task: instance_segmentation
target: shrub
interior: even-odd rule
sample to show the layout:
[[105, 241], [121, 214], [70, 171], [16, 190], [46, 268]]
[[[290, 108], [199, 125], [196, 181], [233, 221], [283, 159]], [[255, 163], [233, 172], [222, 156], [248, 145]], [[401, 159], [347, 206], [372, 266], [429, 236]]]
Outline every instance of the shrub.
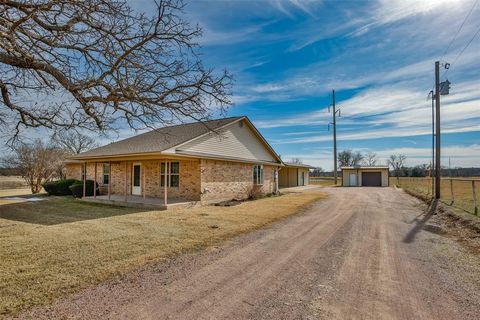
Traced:
[[51, 195], [55, 195], [56, 193], [56, 181], [51, 181], [47, 182], [44, 182], [42, 186], [49, 196]]
[[[83, 197], [83, 183], [82, 181], [78, 181], [71, 185], [69, 188], [74, 197], [79, 198]], [[98, 183], [94, 183], [94, 181], [92, 180], [86, 180], [86, 186], [85, 195], [88, 196], [93, 196], [94, 192], [94, 185], [96, 186], [97, 190], [97, 194], [99, 193], [98, 190]]]
[[248, 195], [248, 199], [250, 200], [254, 200], [259, 199], [265, 196], [261, 189], [261, 186], [255, 185], [249, 190]]
[[64, 179], [66, 180], [61, 180], [57, 181], [57, 185], [56, 186], [58, 194], [59, 195], [70, 195], [72, 194], [70, 189], [68, 188], [75, 183], [79, 183], [79, 180], [73, 179]]
[[71, 195], [72, 193], [69, 187], [74, 184], [77, 183], [81, 183], [81, 181], [74, 179], [66, 179], [64, 180], [52, 181], [44, 183], [42, 186], [48, 194], [49, 195], [56, 195], [60, 196], [65, 195]]

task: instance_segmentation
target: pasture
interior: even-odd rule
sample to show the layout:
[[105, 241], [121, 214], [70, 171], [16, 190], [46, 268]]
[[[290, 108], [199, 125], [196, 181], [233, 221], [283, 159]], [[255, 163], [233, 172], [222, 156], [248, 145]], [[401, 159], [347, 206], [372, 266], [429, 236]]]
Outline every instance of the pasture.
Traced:
[[[475, 206], [473, 184], [475, 184], [476, 198], [476, 205], [479, 206], [480, 181], [480, 177], [462, 178], [449, 178], [443, 177], [441, 180], [441, 199], [444, 203], [461, 209], [471, 213], [475, 213]], [[390, 177], [390, 185], [396, 185], [413, 193], [421, 197], [428, 199], [432, 197], [432, 180], [428, 177], [422, 178], [400, 177], [398, 181], [396, 177]]]

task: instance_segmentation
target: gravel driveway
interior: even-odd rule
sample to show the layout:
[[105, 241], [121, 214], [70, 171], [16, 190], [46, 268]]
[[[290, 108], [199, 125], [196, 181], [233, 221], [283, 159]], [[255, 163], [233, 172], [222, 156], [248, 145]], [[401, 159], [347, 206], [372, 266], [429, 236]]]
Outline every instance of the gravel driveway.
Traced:
[[172, 260], [134, 272], [125, 277], [88, 289], [73, 297], [57, 302], [52, 307], [36, 309], [21, 316], [26, 318], [139, 319], [407, 319], [477, 319], [480, 312], [480, 260], [451, 239], [441, 234], [432, 221], [425, 221], [423, 214], [424, 205], [417, 200], [392, 188], [322, 188], [331, 194], [329, 198], [313, 205], [303, 213], [272, 225], [268, 228], [239, 237], [219, 247], [192, 254], [186, 254]]

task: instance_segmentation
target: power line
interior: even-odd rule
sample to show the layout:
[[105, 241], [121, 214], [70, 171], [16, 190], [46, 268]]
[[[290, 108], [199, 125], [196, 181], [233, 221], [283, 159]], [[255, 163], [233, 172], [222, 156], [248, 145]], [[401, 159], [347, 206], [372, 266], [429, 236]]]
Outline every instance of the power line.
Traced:
[[443, 58], [450, 48], [456, 39], [458, 35], [462, 29], [465, 23], [473, 11], [479, 1], [480, 0], [476, 0], [470, 9], [468, 13], [465, 17], [459, 28], [452, 39], [447, 47], [443, 53], [441, 58], [440, 59], [441, 62], [443, 59]]
[[480, 32], [480, 25], [479, 27], [473, 36], [466, 45], [459, 53], [452, 63], [452, 65], [455, 64], [463, 53], [470, 45], [476, 37]]

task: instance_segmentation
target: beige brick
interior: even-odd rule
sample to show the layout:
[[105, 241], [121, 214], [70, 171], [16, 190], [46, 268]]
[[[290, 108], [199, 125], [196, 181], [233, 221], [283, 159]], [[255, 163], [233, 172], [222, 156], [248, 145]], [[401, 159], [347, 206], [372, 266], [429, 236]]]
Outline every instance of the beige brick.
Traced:
[[[181, 198], [194, 201], [211, 202], [235, 199], [247, 199], [254, 189], [258, 189], [261, 194], [271, 193], [275, 191], [274, 174], [275, 166], [264, 165], [264, 183], [260, 186], [253, 186], [253, 164], [216, 160], [195, 159], [191, 160], [180, 160], [180, 180], [179, 187], [168, 187], [168, 199]], [[128, 161], [126, 181], [127, 194], [131, 194], [131, 175], [133, 163], [142, 163], [142, 180], [145, 176], [144, 188], [146, 196], [163, 198], [164, 194], [163, 187], [160, 187], [160, 164], [163, 160], [150, 160], [146, 161]], [[125, 194], [125, 161], [111, 161], [110, 180], [112, 194]], [[108, 186], [103, 184], [103, 162], [97, 162], [97, 182], [100, 187], [100, 194], [107, 194]], [[67, 164], [67, 177], [81, 179], [81, 164]], [[95, 173], [95, 163], [87, 163], [87, 179], [93, 180]]]
[[264, 165], [264, 182], [262, 186], [254, 186], [253, 181], [253, 164], [215, 160], [201, 160], [201, 198], [202, 202], [210, 202], [237, 199], [245, 199], [249, 197], [254, 188], [259, 188], [260, 193], [269, 193], [274, 192], [274, 166]]

